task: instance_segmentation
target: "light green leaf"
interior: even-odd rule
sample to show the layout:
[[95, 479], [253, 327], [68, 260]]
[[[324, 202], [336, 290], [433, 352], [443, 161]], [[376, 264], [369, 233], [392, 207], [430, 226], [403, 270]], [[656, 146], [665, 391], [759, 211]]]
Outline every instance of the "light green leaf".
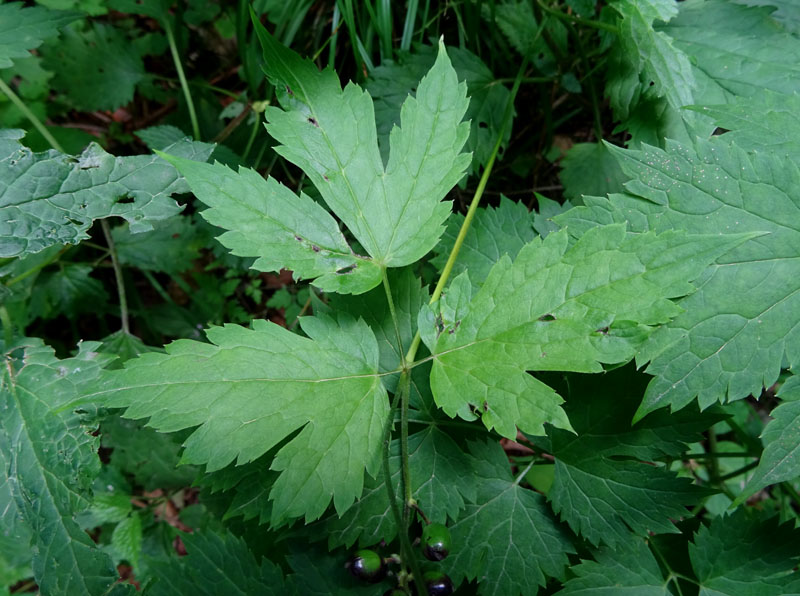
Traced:
[[[132, 231], [150, 230], [152, 221], [165, 219], [179, 212], [181, 208], [169, 196], [174, 193], [186, 192], [188, 188], [173, 167], [154, 155], [114, 157], [95, 144], [90, 145], [80, 156], [71, 156], [52, 150], [41, 153], [34, 153], [19, 143], [23, 131], [0, 131], [0, 252], [0, 258], [38, 252], [55, 244], [73, 244], [89, 237], [86, 232], [95, 219], [118, 216], [128, 220]], [[200, 143], [185, 143], [172, 145], [170, 153], [193, 159], [206, 160], [213, 146]]]
[[43, 53], [45, 67], [54, 73], [52, 86], [66, 97], [67, 101], [80, 110], [114, 110], [130, 102], [133, 98], [136, 85], [145, 78], [144, 64], [134, 45], [128, 40], [122, 30], [113, 26], [94, 23], [92, 28], [83, 33], [73, 29], [66, 29], [58, 43], [50, 44]]
[[[465, 237], [451, 274], [456, 275], [468, 270], [470, 279], [477, 288], [487, 277], [491, 269], [504, 254], [514, 259], [524, 245], [537, 237], [532, 224], [534, 215], [529, 212], [524, 203], [512, 201], [503, 196], [498, 207], [479, 208]], [[457, 213], [450, 217], [445, 232], [434, 250], [436, 255], [431, 261], [441, 273], [448, 258], [464, 221], [464, 216]]]
[[147, 354], [128, 362], [124, 370], [107, 372], [100, 383], [85, 394], [88, 400], [102, 400], [108, 407], [127, 407], [127, 418], [150, 417], [149, 425], [163, 433], [199, 426], [185, 442], [184, 463], [207, 464], [208, 470], [218, 470], [237, 458], [239, 464], [252, 461], [289, 436], [294, 437], [277, 452], [270, 469], [281, 472], [272, 491], [274, 525], [289, 517], [305, 516], [308, 521], [321, 516], [332, 498], [338, 512], [343, 513], [362, 492], [364, 469], [374, 476], [378, 469], [383, 425], [389, 409], [387, 394], [378, 375], [378, 347], [374, 336], [366, 324], [343, 315], [338, 322], [326, 317], [302, 319], [302, 327], [311, 340], [266, 321], [254, 321], [252, 330], [233, 325], [208, 330], [209, 344], [184, 339], [168, 345], [166, 354]]
[[39, 47], [44, 40], [57, 35], [59, 29], [80, 17], [80, 13], [49, 10], [43, 7], [25, 7], [22, 2], [10, 2], [0, 6], [0, 68], [7, 68], [13, 65], [12, 59], [29, 57], [29, 50]]
[[549, 429], [552, 453], [555, 458], [555, 477], [548, 496], [554, 510], [578, 533], [592, 544], [604, 543], [614, 548], [629, 541], [632, 532], [645, 537], [649, 533], [678, 532], [670, 520], [687, 515], [685, 506], [696, 503], [710, 492], [694, 486], [688, 478], [679, 478], [661, 465], [653, 463], [659, 459], [680, 457], [689, 444], [703, 439], [701, 433], [723, 418], [715, 413], [700, 414], [695, 408], [671, 415], [665, 411], [653, 413], [631, 428], [630, 423], [648, 379], [628, 366], [604, 374], [600, 383], [594, 375], [570, 375], [564, 384], [565, 408], [577, 435], [558, 429]]
[[480, 415], [486, 426], [513, 440], [518, 429], [534, 434], [543, 434], [545, 422], [569, 430], [569, 423], [559, 405], [562, 399], [549, 387], [528, 374], [527, 370], [566, 370], [580, 372], [601, 372], [603, 364], [623, 363], [631, 359], [653, 329], [681, 312], [669, 299], [689, 294], [694, 288], [686, 281], [700, 275], [706, 264], [742, 241], [743, 237], [720, 239], [713, 235], [693, 237], [680, 233], [629, 235], [621, 224], [589, 230], [570, 248], [566, 231], [557, 232], [526, 244], [513, 263], [508, 257], [502, 257], [470, 304], [470, 312], [453, 326], [442, 330], [435, 345], [429, 346], [434, 356], [431, 385], [436, 402], [449, 415], [473, 419], [473, 412]]
[[714, 518], [709, 526], [701, 526], [689, 548], [690, 559], [700, 585], [700, 596], [786, 596], [800, 594], [800, 574], [795, 570], [800, 554], [800, 533], [789, 523], [780, 524], [777, 516], [769, 517], [767, 512], [740, 508], [732, 514]]
[[441, 564], [456, 585], [462, 581], [478, 579], [480, 595], [512, 596], [535, 593], [535, 585], [544, 586], [548, 577], [562, 578], [568, 561], [567, 554], [575, 552], [569, 534], [555, 519], [547, 506], [543, 496], [520, 486], [511, 477], [507, 458], [498, 443], [473, 446], [473, 454], [478, 458], [477, 469], [472, 476], [477, 485], [477, 493], [473, 502], [468, 504], [456, 523], [449, 526], [453, 547], [450, 554]]
[[160, 560], [150, 563], [157, 579], [147, 594], [154, 596], [173, 596], [178, 595], [217, 596], [223, 594], [233, 596], [249, 596], [257, 594], [268, 596], [284, 596], [287, 592], [281, 569], [266, 559], [262, 559], [260, 565], [244, 541], [231, 533], [217, 534], [208, 529], [180, 535], [186, 548], [187, 556], [166, 561]]
[[[457, 519], [465, 504], [465, 499], [474, 501], [476, 497], [474, 475], [476, 461], [441, 430], [432, 425], [425, 430], [409, 436], [409, 461], [413, 496], [431, 521], [446, 524], [448, 519]], [[389, 506], [386, 486], [382, 474], [376, 480], [367, 482], [364, 492], [358, 502], [342, 517], [332, 515], [324, 521], [324, 529], [328, 536], [329, 545], [344, 545], [349, 547], [356, 542], [361, 546], [367, 547], [384, 540], [389, 544], [397, 535], [397, 528]], [[393, 441], [390, 465], [395, 494], [402, 494], [399, 441]]]
[[724, 136], [689, 147], [669, 142], [665, 150], [649, 147], [637, 152], [613, 148], [624, 170], [634, 179], [626, 185], [629, 194], [612, 195], [607, 199], [586, 199], [586, 207], [575, 209], [556, 219], [577, 235], [589, 226], [625, 221], [633, 232], [679, 229], [694, 234], [717, 234], [721, 237], [745, 232], [753, 237], [709, 267], [698, 282], [698, 291], [680, 302], [684, 312], [653, 335], [636, 358], [641, 363], [651, 360], [646, 372], [656, 376], [649, 386], [636, 418], [660, 407], [682, 408], [697, 396], [702, 409], [718, 401], [741, 399], [775, 382], [785, 358], [790, 367], [800, 366], [800, 329], [795, 323], [800, 305], [800, 237], [796, 224], [800, 215], [800, 171], [795, 163], [764, 152], [749, 154], [724, 140]]
[[800, 6], [793, 0], [734, 0], [735, 2], [749, 6], [765, 6], [775, 10], [771, 14], [772, 18], [782, 23], [787, 30], [795, 34], [800, 33]]
[[468, 106], [465, 83], [459, 84], [441, 41], [436, 63], [418, 86], [416, 96], [406, 100], [401, 111], [401, 126], [390, 133], [390, 156], [385, 168], [379, 153], [373, 106], [370, 96], [355, 84], [348, 84], [343, 91], [333, 70], [318, 71], [314, 65], [278, 43], [256, 21], [255, 28], [263, 48], [267, 75], [276, 87], [284, 109], [269, 107], [266, 112], [269, 133], [282, 144], [275, 149], [278, 153], [301, 168], [316, 186], [325, 201], [365, 249], [380, 265], [396, 267], [415, 262], [433, 248], [442, 232], [442, 225], [450, 212], [449, 204], [440, 201], [463, 175], [471, 157], [460, 152], [469, 134], [469, 124], [460, 122]]
[[605, 546], [593, 553], [595, 560], [584, 560], [578, 565], [570, 567], [575, 576], [566, 582], [563, 589], [556, 594], [560, 596], [668, 596], [672, 595], [655, 558], [643, 539], [632, 538], [619, 544], [615, 550]]
[[165, 156], [185, 177], [194, 194], [210, 208], [202, 212], [203, 217], [212, 224], [228, 230], [217, 239], [237, 256], [258, 257], [252, 267], [262, 271], [279, 271], [284, 268], [292, 270], [296, 278], [314, 279], [314, 284], [324, 291], [351, 293], [362, 293], [381, 283], [381, 268], [368, 258], [355, 254], [340, 231], [335, 220], [325, 209], [302, 192], [299, 196], [272, 178], [265, 179], [253, 169], [241, 168], [238, 173], [220, 164], [207, 164]]
[[[76, 357], [65, 360], [56, 360], [52, 350], [37, 340], [27, 340], [7, 349], [24, 351], [20, 360], [7, 354], [0, 381], [0, 444], [3, 466], [0, 470], [5, 496], [14, 499], [9, 516], [3, 515], [0, 525], [0, 534], [13, 533], [21, 538], [28, 536], [31, 544], [19, 543], [19, 548], [33, 552], [32, 569], [42, 594], [105, 595], [119, 577], [110, 558], [96, 547], [93, 541], [74, 521], [75, 516], [89, 507], [91, 500], [91, 484], [101, 467], [96, 451], [97, 441], [75, 413], [67, 411], [58, 412], [60, 407], [76, 398], [83, 386], [92, 381], [108, 359], [92, 351], [99, 344], [85, 343]], [[18, 529], [21, 522], [26, 530]]]
[[598, 196], [604, 196], [612, 192], [619, 192], [623, 190], [623, 183], [628, 179], [622, 171], [616, 160], [603, 143], [578, 143], [571, 147], [560, 164], [562, 169], [559, 175], [561, 181], [564, 186], [564, 195], [570, 199], [580, 199], [583, 195]]
[[734, 505], [738, 505], [746, 501], [751, 496], [766, 486], [793, 479], [800, 476], [800, 408], [800, 376], [793, 375], [782, 385], [778, 395], [784, 402], [777, 406], [770, 414], [772, 419], [761, 434], [764, 450], [755, 472], [743, 490], [734, 501]]

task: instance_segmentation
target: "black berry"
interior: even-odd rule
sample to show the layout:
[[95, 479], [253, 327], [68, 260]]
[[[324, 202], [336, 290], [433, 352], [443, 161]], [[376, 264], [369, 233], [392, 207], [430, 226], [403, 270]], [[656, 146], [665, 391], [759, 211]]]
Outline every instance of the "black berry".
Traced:
[[424, 556], [429, 560], [434, 561], [440, 561], [447, 557], [451, 548], [451, 538], [450, 533], [446, 526], [438, 523], [432, 523], [424, 527], [422, 534], [421, 541]]
[[451, 579], [445, 574], [439, 571], [429, 571], [424, 574], [423, 578], [429, 595], [432, 596], [448, 596], [452, 594], [454, 589]]
[[376, 583], [382, 580], [386, 575], [387, 570], [383, 560], [378, 554], [371, 550], [367, 549], [363, 549], [356, 552], [352, 558], [348, 561], [347, 566], [352, 574], [356, 577], [364, 581], [371, 583]]

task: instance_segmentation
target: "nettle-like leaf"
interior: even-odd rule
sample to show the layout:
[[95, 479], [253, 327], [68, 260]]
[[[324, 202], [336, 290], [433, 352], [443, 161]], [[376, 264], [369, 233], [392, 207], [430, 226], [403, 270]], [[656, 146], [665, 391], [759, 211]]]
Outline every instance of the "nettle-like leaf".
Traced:
[[17, 548], [31, 551], [33, 574], [43, 594], [107, 594], [119, 578], [111, 560], [75, 522], [75, 516], [91, 505], [91, 483], [100, 471], [100, 461], [96, 453], [97, 441], [75, 413], [62, 410], [62, 406], [75, 399], [85, 385], [93, 380], [109, 359], [93, 351], [99, 344], [84, 343], [78, 356], [65, 360], [56, 360], [52, 350], [37, 340], [26, 340], [19, 345], [8, 346], [0, 382], [0, 445], [2, 468], [0, 472], [0, 497], [7, 501], [0, 525], [2, 533], [30, 539], [30, 544], [20, 541]]
[[800, 406], [800, 376], [792, 375], [781, 387], [777, 395], [784, 401], [771, 412], [772, 420], [768, 423], [761, 436], [764, 447], [758, 466], [744, 489], [735, 500], [736, 505], [743, 503], [752, 495], [769, 485], [791, 480], [800, 476]]
[[256, 594], [283, 596], [287, 593], [282, 571], [267, 559], [261, 559], [260, 564], [242, 539], [230, 533], [218, 534], [208, 530], [182, 534], [181, 538], [186, 548], [187, 556], [166, 561], [152, 561], [152, 571], [157, 580], [147, 592], [148, 596], [172, 596], [178, 594], [191, 594], [213, 596], [225, 594], [246, 596]]
[[41, 6], [27, 7], [21, 2], [11, 2], [0, 5], [0, 68], [7, 68], [13, 66], [13, 59], [29, 57], [29, 50], [39, 47], [44, 40], [57, 35], [59, 29], [80, 17], [80, 13], [55, 10], [50, 10]]
[[577, 208], [556, 219], [578, 234], [587, 227], [625, 221], [632, 231], [641, 232], [677, 229], [699, 234], [711, 233], [723, 236], [748, 232], [754, 237], [710, 265], [698, 282], [698, 291], [680, 302], [684, 312], [653, 334], [636, 359], [640, 362], [651, 361], [646, 371], [654, 376], [636, 418], [660, 407], [682, 408], [697, 396], [702, 409], [718, 401], [741, 399], [775, 382], [785, 358], [791, 368], [800, 364], [800, 329], [795, 324], [800, 298], [800, 237], [795, 223], [800, 215], [800, 170], [794, 162], [763, 152], [749, 154], [722, 138], [698, 141], [693, 148], [669, 141], [665, 150], [649, 147], [637, 152], [613, 148], [624, 170], [634, 179], [626, 185], [629, 194], [615, 194], [605, 199], [585, 198], [586, 207]]
[[304, 60], [274, 40], [259, 23], [254, 23], [264, 51], [265, 69], [270, 80], [276, 86], [283, 109], [271, 107], [265, 111], [269, 133], [282, 144], [275, 149], [278, 153], [302, 169], [315, 185], [326, 203], [379, 266], [396, 267], [416, 262], [436, 245], [451, 207], [440, 200], [463, 177], [471, 156], [460, 152], [469, 135], [469, 124], [461, 121], [468, 106], [465, 83], [459, 83], [441, 41], [436, 62], [418, 86], [416, 96], [407, 98], [401, 110], [400, 125], [391, 131], [389, 159], [384, 167], [379, 151], [372, 98], [357, 85], [350, 83], [342, 90], [334, 71], [327, 69], [321, 72], [309, 61]]
[[453, 547], [451, 554], [440, 564], [455, 582], [478, 579], [478, 594], [513, 596], [534, 593], [536, 585], [544, 586], [547, 577], [561, 578], [568, 562], [567, 554], [575, 552], [569, 533], [557, 521], [548, 508], [542, 495], [522, 487], [511, 476], [507, 458], [501, 447], [496, 444], [473, 444], [471, 451], [478, 461], [472, 476], [477, 485], [475, 497], [456, 522], [450, 526]]
[[205, 236], [188, 216], [178, 215], [163, 221], [153, 222], [153, 230], [145, 232], [132, 233], [128, 223], [112, 228], [111, 232], [120, 264], [134, 266], [144, 270], [156, 271], [176, 275], [191, 268], [194, 261], [200, 257], [200, 249], [204, 247]]
[[54, 73], [52, 81], [53, 88], [62, 93], [70, 104], [81, 110], [113, 110], [130, 102], [133, 98], [136, 85], [145, 78], [144, 63], [136, 48], [127, 38], [122, 30], [112, 26], [96, 23], [84, 33], [74, 29], [67, 29], [58, 43], [48, 45], [43, 53], [45, 67]]
[[[667, 322], [681, 311], [670, 299], [689, 294], [693, 289], [687, 280], [696, 278], [709, 263], [744, 239], [710, 235], [690, 237], [682, 233], [627, 235], [623, 225], [610, 225], [589, 230], [570, 248], [565, 230], [527, 244], [513, 262], [505, 256], [496, 264], [475, 297], [456, 297], [452, 286], [447, 301], [468, 304], [450, 324], [433, 329], [429, 318], [422, 335], [433, 355], [431, 386], [437, 404], [449, 415], [473, 419], [478, 413], [486, 426], [509, 438], [515, 438], [517, 430], [542, 435], [545, 421], [569, 430], [569, 423], [559, 405], [562, 399], [549, 387], [528, 374], [526, 370], [564, 370], [580, 372], [601, 372], [603, 364], [623, 363], [631, 359], [656, 325]], [[458, 292], [468, 291], [468, 286], [462, 283]]]
[[585, 560], [570, 569], [576, 576], [565, 583], [563, 589], [556, 594], [560, 596], [591, 596], [597, 594], [627, 594], [638, 596], [670, 596], [669, 584], [664, 579], [659, 565], [644, 539], [631, 538], [617, 545], [616, 550], [605, 546], [593, 553], [595, 560]]
[[671, 415], [664, 411], [651, 414], [631, 428], [630, 421], [638, 405], [647, 379], [626, 367], [604, 374], [601, 384], [596, 376], [570, 375], [566, 381], [567, 412], [577, 435], [560, 429], [549, 429], [552, 452], [555, 458], [555, 476], [548, 497], [554, 509], [579, 534], [595, 545], [603, 542], [613, 548], [630, 540], [631, 532], [644, 536], [649, 532], [677, 532], [670, 520], [686, 515], [685, 506], [694, 504], [710, 493], [693, 485], [688, 478], [680, 478], [653, 461], [666, 457], [679, 457], [689, 443], [700, 440], [704, 431], [723, 418], [715, 413], [699, 414], [695, 408]]
[[800, 593], [800, 574], [795, 570], [800, 554], [800, 534], [791, 523], [780, 524], [777, 516], [771, 517], [767, 513], [740, 509], [730, 515], [716, 517], [708, 527], [701, 527], [689, 548], [691, 563], [699, 582], [701, 596], [786, 596]]
[[[19, 143], [25, 132], [15, 130], [0, 131], [0, 257], [9, 257], [38, 252], [55, 244], [74, 244], [88, 237], [87, 230], [95, 219], [117, 216], [126, 218], [132, 231], [145, 231], [151, 229], [150, 222], [165, 219], [179, 212], [181, 208], [169, 196], [174, 193], [185, 192], [189, 189], [173, 167], [154, 155], [115, 157], [107, 153], [98, 145], [92, 144], [79, 156], [71, 156], [52, 150], [37, 154]], [[170, 147], [171, 153], [193, 159], [206, 160], [214, 146], [201, 143], [182, 142]]]
[[126, 418], [150, 417], [149, 425], [163, 433], [200, 426], [185, 442], [184, 463], [207, 464], [209, 471], [220, 469], [235, 459], [240, 463], [252, 461], [289, 436], [291, 440], [279, 449], [270, 467], [281, 472], [270, 495], [273, 500], [273, 524], [289, 517], [305, 516], [307, 520], [319, 518], [333, 498], [337, 511], [344, 512], [362, 492], [364, 470], [374, 476], [379, 468], [379, 447], [389, 406], [387, 395], [378, 373], [378, 347], [373, 333], [363, 322], [342, 314], [337, 321], [328, 317], [306, 318], [301, 323], [307, 339], [267, 321], [254, 321], [252, 330], [233, 325], [208, 330], [209, 344], [182, 339], [167, 346], [167, 354], [147, 354], [129, 362], [124, 370], [109, 372], [85, 399], [102, 400], [110, 407], [127, 407]]

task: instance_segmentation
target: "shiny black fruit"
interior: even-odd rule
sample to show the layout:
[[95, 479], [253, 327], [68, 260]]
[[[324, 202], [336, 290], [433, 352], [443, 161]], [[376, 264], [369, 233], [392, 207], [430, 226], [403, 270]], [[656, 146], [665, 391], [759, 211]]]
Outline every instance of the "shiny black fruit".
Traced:
[[438, 523], [432, 523], [424, 527], [422, 534], [421, 541], [424, 556], [429, 560], [434, 561], [440, 561], [447, 557], [451, 548], [451, 538], [450, 533], [446, 526]]
[[356, 552], [352, 558], [348, 561], [347, 565], [352, 575], [364, 581], [371, 583], [376, 583], [382, 580], [386, 576], [387, 570], [383, 560], [378, 554], [371, 550], [367, 549], [363, 549]]

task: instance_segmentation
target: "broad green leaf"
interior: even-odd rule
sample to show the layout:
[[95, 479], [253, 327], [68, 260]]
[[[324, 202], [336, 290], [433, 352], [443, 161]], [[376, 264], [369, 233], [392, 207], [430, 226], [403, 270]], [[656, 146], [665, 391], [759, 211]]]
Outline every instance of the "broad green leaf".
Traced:
[[435, 344], [429, 346], [434, 356], [431, 385], [436, 402], [449, 415], [472, 419], [477, 413], [486, 426], [513, 440], [518, 430], [543, 435], [545, 422], [569, 430], [569, 423], [560, 407], [561, 399], [552, 389], [528, 374], [527, 370], [566, 370], [578, 372], [602, 372], [602, 364], [617, 364], [631, 360], [656, 325], [665, 323], [681, 311], [671, 300], [694, 290], [687, 280], [697, 278], [707, 264], [742, 241], [743, 237], [690, 236], [680, 233], [629, 235], [622, 224], [590, 229], [570, 248], [565, 230], [528, 243], [513, 261], [504, 255], [470, 303], [469, 312], [449, 328], [441, 329]]
[[604, 374], [601, 381], [591, 375], [571, 375], [567, 378], [565, 392], [567, 413], [577, 435], [558, 429], [549, 430], [555, 465], [555, 478], [547, 497], [555, 510], [578, 533], [593, 544], [605, 543], [613, 548], [630, 540], [631, 532], [643, 536], [650, 532], [677, 532], [671, 521], [686, 515], [685, 506], [696, 503], [709, 492], [694, 486], [688, 478], [680, 478], [653, 461], [666, 457], [680, 457], [688, 443], [699, 441], [703, 432], [722, 418], [715, 414], [699, 414], [695, 408], [671, 415], [664, 411], [651, 414], [631, 428], [630, 421], [638, 405], [647, 380], [628, 366]]
[[218, 596], [223, 594], [233, 596], [250, 596], [255, 594], [271, 596], [283, 596], [287, 593], [282, 572], [278, 566], [263, 558], [260, 564], [242, 539], [229, 532], [219, 534], [205, 530], [180, 535], [188, 554], [180, 559], [176, 558], [166, 561], [162, 560], [151, 562], [152, 570], [157, 579], [148, 592], [151, 596], [172, 596], [179, 595]]
[[[18, 548], [31, 551], [34, 576], [43, 594], [106, 595], [118, 576], [110, 558], [98, 549], [92, 540], [74, 521], [76, 515], [88, 508], [92, 498], [91, 485], [100, 468], [100, 461], [96, 453], [97, 441], [75, 413], [59, 409], [77, 397], [82, 388], [96, 376], [108, 359], [92, 351], [99, 344], [85, 343], [76, 357], [65, 360], [56, 360], [52, 350], [36, 339], [10, 347], [14, 352], [6, 353], [0, 384], [0, 449], [4, 466], [0, 471], [6, 499], [10, 493], [12, 500], [8, 518], [2, 516], [1, 533], [11, 532], [20, 538], [30, 537], [30, 545], [20, 541]], [[21, 358], [10, 355], [22, 350]]]
[[715, 517], [709, 526], [701, 526], [689, 548], [691, 562], [699, 582], [701, 596], [786, 596], [800, 594], [800, 573], [795, 571], [800, 554], [800, 536], [790, 523], [781, 524], [777, 517], [769, 517], [766, 512], [740, 508], [731, 515]]
[[734, 502], [737, 506], [757, 492], [767, 486], [800, 477], [800, 407], [800, 376], [792, 376], [782, 385], [778, 395], [784, 402], [777, 406], [770, 414], [772, 420], [768, 423], [761, 436], [764, 447], [763, 453], [753, 476]]
[[767, 151], [790, 158], [796, 159], [800, 154], [800, 97], [795, 93], [789, 95], [765, 89], [756, 95], [736, 98], [728, 104], [711, 105], [694, 108], [712, 117], [717, 125], [728, 130], [723, 137], [748, 151]]
[[548, 577], [562, 578], [568, 561], [567, 554], [575, 552], [570, 536], [554, 517], [547, 506], [543, 496], [520, 486], [511, 476], [508, 461], [501, 447], [497, 443], [473, 447], [473, 453], [479, 460], [477, 469], [472, 477], [477, 483], [475, 500], [468, 505], [455, 524], [449, 525], [453, 547], [450, 555], [440, 564], [457, 585], [463, 580], [479, 580], [478, 594], [510, 596], [535, 593], [537, 585], [544, 586]]
[[265, 69], [271, 82], [276, 85], [283, 108], [271, 107], [265, 111], [269, 133], [282, 144], [275, 149], [278, 153], [301, 168], [316, 186], [326, 203], [379, 265], [397, 267], [415, 262], [434, 247], [443, 230], [442, 224], [450, 213], [450, 205], [440, 200], [463, 176], [471, 157], [460, 152], [469, 134], [469, 124], [460, 122], [468, 106], [465, 83], [459, 84], [441, 41], [435, 64], [419, 84], [416, 96], [407, 98], [401, 110], [400, 127], [395, 127], [390, 134], [390, 154], [385, 168], [379, 153], [372, 98], [357, 85], [350, 83], [342, 90], [335, 74], [329, 69], [319, 72], [314, 65], [278, 43], [257, 21], [255, 27], [264, 51]]
[[130, 102], [133, 98], [136, 85], [146, 77], [142, 58], [121, 29], [108, 25], [94, 23], [92, 28], [82, 32], [72, 29], [66, 29], [59, 42], [48, 45], [43, 53], [45, 67], [54, 73], [51, 86], [66, 97], [67, 102], [80, 110], [114, 110]]
[[[256, 518], [259, 525], [269, 523], [272, 516], [272, 503], [269, 496], [278, 474], [267, 468], [272, 454], [268, 453], [254, 461], [238, 466], [230, 465], [220, 470], [197, 476], [197, 482], [211, 494], [223, 508], [223, 521], [242, 516], [244, 522]], [[204, 493], [200, 498], [206, 500]]]
[[161, 349], [144, 344], [139, 338], [122, 330], [118, 330], [102, 339], [102, 343], [98, 350], [99, 352], [118, 356], [118, 358], [107, 366], [108, 369], [119, 368], [126, 361], [140, 354], [151, 351], [161, 351]]
[[[23, 131], [8, 130], [0, 132], [0, 258], [38, 252], [55, 244], [73, 244], [89, 237], [87, 231], [95, 219], [118, 216], [128, 220], [132, 231], [150, 230], [152, 221], [165, 219], [179, 212], [181, 208], [169, 196], [174, 193], [186, 192], [188, 188], [173, 167], [154, 155], [114, 157], [95, 144], [91, 145], [79, 156], [71, 156], [52, 150], [42, 153], [34, 153], [19, 143]], [[173, 145], [169, 150], [172, 154], [205, 161], [213, 146], [186, 142]]]
[[193, 223], [191, 217], [179, 215], [163, 221], [153, 222], [153, 230], [132, 234], [128, 223], [112, 228], [112, 236], [118, 255], [119, 262], [124, 265], [137, 267], [141, 269], [167, 273], [174, 276], [192, 268], [194, 261], [200, 258], [200, 251], [204, 246], [205, 237]]
[[[510, 92], [505, 85], [498, 83], [492, 73], [479, 57], [467, 50], [456, 47], [448, 47], [447, 52], [459, 80], [466, 82], [470, 103], [463, 120], [470, 122], [470, 134], [465, 148], [473, 153], [474, 158], [467, 171], [471, 174], [480, 165], [485, 165], [489, 158], [500, 130]], [[373, 99], [378, 140], [382, 158], [385, 163], [389, 156], [389, 139], [392, 128], [400, 123], [401, 107], [408, 96], [415, 94], [419, 82], [435, 63], [436, 47], [424, 46], [414, 53], [401, 55], [396, 62], [385, 62], [371, 71], [365, 86], [367, 91]], [[510, 124], [506, 128], [501, 145], [501, 156], [510, 138], [512, 128]]]
[[[7, 454], [5, 448], [0, 448], [0, 510], [2, 514], [0, 525], [0, 587], [15, 584], [16, 582], [32, 575], [30, 568], [32, 553], [19, 546], [31, 544], [31, 531], [24, 518], [22, 511], [18, 508], [14, 498], [15, 484], [10, 479], [8, 473], [11, 463], [10, 454]], [[4, 435], [0, 429], [0, 439]]]
[[[465, 271], [469, 272], [470, 279], [477, 287], [486, 279], [491, 269], [504, 254], [514, 259], [524, 245], [537, 237], [533, 225], [534, 215], [520, 202], [514, 202], [502, 196], [500, 203], [497, 207], [480, 208], [476, 213], [472, 223], [465, 237], [451, 275], [455, 276]], [[464, 221], [464, 215], [454, 214], [448, 221], [447, 228], [434, 251], [436, 255], [431, 261], [441, 273], [448, 258]]]
[[309, 338], [302, 337], [267, 321], [255, 320], [252, 329], [231, 325], [207, 330], [209, 344], [182, 339], [167, 346], [167, 354], [146, 354], [127, 363], [124, 370], [107, 372], [100, 383], [86, 393], [86, 399], [101, 401], [109, 407], [127, 407], [126, 418], [150, 418], [149, 425], [163, 433], [199, 426], [185, 442], [183, 463], [206, 464], [209, 471], [220, 469], [235, 459], [241, 464], [252, 461], [291, 435], [292, 439], [277, 452], [270, 469], [281, 472], [272, 491], [274, 525], [288, 517], [305, 516], [308, 521], [320, 516], [333, 498], [337, 511], [343, 513], [362, 492], [364, 470], [374, 477], [379, 467], [379, 450], [384, 422], [389, 410], [387, 395], [378, 375], [378, 347], [373, 333], [364, 322], [342, 315], [337, 322], [326, 317], [302, 319], [302, 326]]
[[787, 30], [795, 34], [800, 33], [800, 6], [793, 0], [735, 0], [737, 3], [749, 6], [765, 6], [775, 10], [771, 14], [772, 17], [784, 25]]
[[770, 16], [771, 7], [748, 7], [725, 0], [688, 0], [680, 3], [679, 15], [656, 29], [672, 38], [675, 46], [690, 56], [697, 85], [693, 103], [704, 105], [726, 103], [736, 96], [751, 96], [760, 94], [765, 89], [790, 94], [796, 91], [800, 82], [800, 41], [775, 23]]
[[583, 560], [580, 564], [569, 568], [576, 576], [564, 583], [564, 588], [556, 594], [560, 596], [573, 596], [577, 595], [592, 596], [668, 596], [672, 595], [655, 558], [644, 539], [632, 538], [619, 544], [615, 550], [604, 546], [593, 553], [595, 560]]
[[546, 41], [540, 30], [540, 24], [536, 19], [532, 5], [524, 0], [506, 0], [483, 10], [484, 17], [489, 16], [493, 17], [493, 21], [489, 20], [490, 26], [496, 26], [505, 36], [514, 49], [522, 55], [527, 57], [539, 71], [552, 76], [558, 72], [558, 58], [551, 46], [555, 46], [562, 54], [570, 51], [567, 45], [567, 31], [563, 24], [556, 19], [548, 18], [542, 23], [551, 42]]
[[23, 2], [10, 2], [0, 6], [0, 68], [7, 68], [13, 65], [12, 59], [25, 58], [29, 56], [29, 50], [39, 47], [44, 40], [57, 35], [59, 29], [80, 17], [80, 13], [49, 10], [43, 7], [25, 7]]
[[369, 290], [381, 282], [381, 269], [372, 259], [355, 254], [340, 231], [336, 221], [325, 209], [302, 192], [299, 196], [272, 178], [265, 179], [253, 169], [241, 168], [238, 173], [220, 164], [207, 164], [165, 156], [185, 177], [194, 194], [210, 208], [201, 213], [212, 224], [228, 230], [217, 239], [237, 256], [258, 257], [252, 267], [262, 271], [279, 271], [284, 268], [292, 270], [296, 278], [313, 279], [315, 285], [324, 291], [358, 293]]
[[790, 368], [800, 364], [800, 329], [795, 324], [800, 303], [800, 236], [796, 225], [800, 212], [800, 171], [795, 163], [764, 152], [749, 154], [721, 137], [691, 147], [669, 142], [665, 150], [649, 147], [637, 152], [612, 148], [624, 170], [634, 179], [626, 185], [629, 194], [615, 194], [606, 199], [585, 199], [586, 207], [577, 208], [556, 219], [576, 234], [590, 226], [625, 221], [633, 232], [685, 230], [692, 234], [726, 235], [745, 233], [757, 236], [717, 260], [698, 281], [698, 291], [680, 302], [684, 312], [652, 336], [636, 359], [641, 363], [651, 360], [646, 371], [656, 377], [649, 386], [636, 418], [660, 407], [682, 408], [697, 396], [702, 409], [718, 401], [741, 399], [775, 382], [785, 358]]
[[[432, 522], [447, 523], [448, 519], [457, 519], [467, 500], [476, 501], [474, 473], [477, 462], [440, 429], [432, 425], [425, 430], [409, 436], [409, 461], [413, 495], [421, 508]], [[376, 480], [367, 482], [364, 492], [358, 502], [341, 517], [332, 515], [325, 521], [324, 529], [328, 536], [329, 545], [344, 545], [349, 547], [356, 542], [361, 546], [367, 547], [384, 540], [389, 544], [397, 535], [397, 528], [390, 508], [383, 473]], [[393, 441], [390, 465], [395, 495], [402, 494], [399, 441]]]

